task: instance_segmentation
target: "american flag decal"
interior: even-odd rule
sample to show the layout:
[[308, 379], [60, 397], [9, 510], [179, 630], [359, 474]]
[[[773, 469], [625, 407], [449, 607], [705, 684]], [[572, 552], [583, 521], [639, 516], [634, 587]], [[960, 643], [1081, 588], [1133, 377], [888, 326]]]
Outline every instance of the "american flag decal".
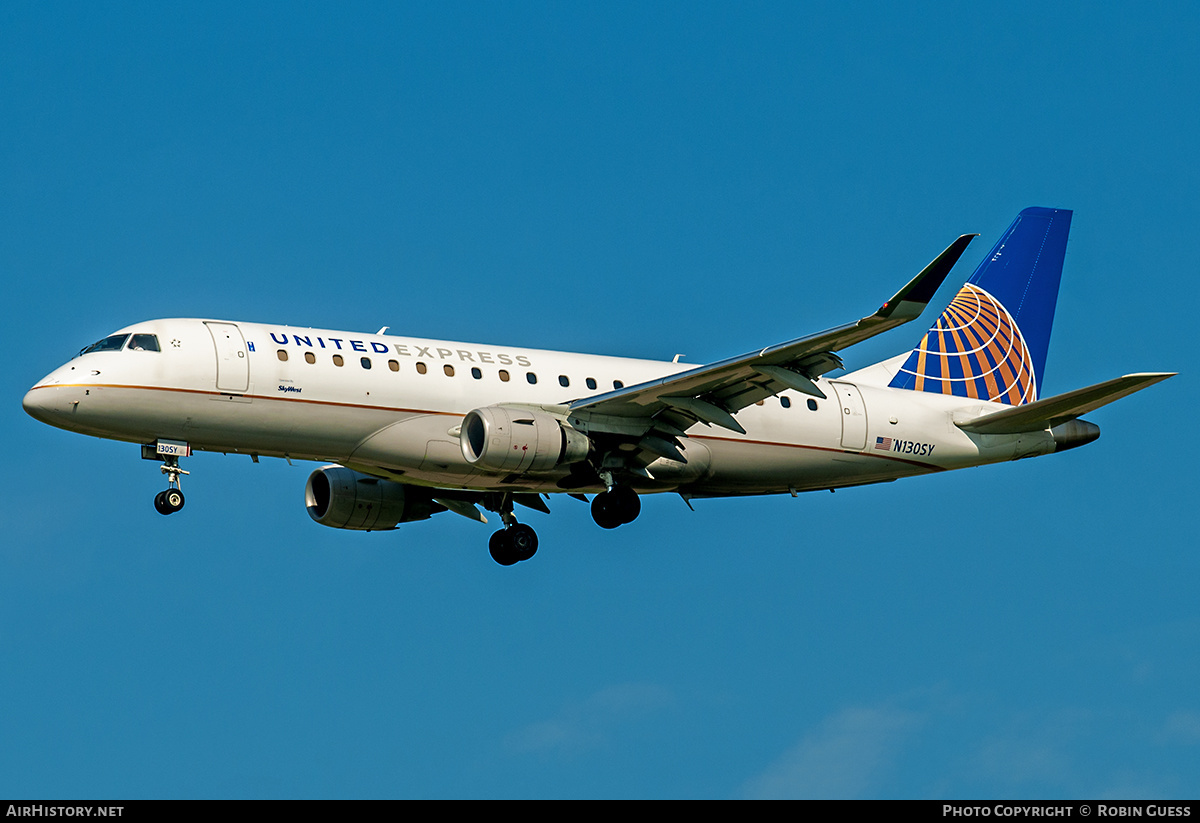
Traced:
[[879, 450], [890, 451], [892, 447], [892, 439], [889, 437], [877, 437], [874, 449]]

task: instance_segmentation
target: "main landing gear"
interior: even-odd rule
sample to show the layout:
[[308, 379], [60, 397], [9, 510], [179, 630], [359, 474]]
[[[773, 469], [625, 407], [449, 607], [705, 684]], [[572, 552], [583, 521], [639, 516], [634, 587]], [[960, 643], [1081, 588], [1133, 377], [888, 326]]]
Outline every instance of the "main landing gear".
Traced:
[[591, 511], [594, 521], [603, 529], [612, 529], [635, 520], [640, 513], [641, 505], [639, 496], [631, 487], [624, 485], [610, 485], [608, 490], [595, 496], [591, 504]]
[[516, 522], [494, 533], [489, 542], [489, 550], [492, 557], [499, 564], [509, 566], [521, 561], [530, 559], [536, 552], [538, 545], [538, 539], [536, 533], [532, 527]]
[[492, 557], [499, 564], [507, 566], [532, 558], [538, 549], [538, 538], [533, 528], [527, 525], [518, 523], [513, 512], [513, 495], [505, 493], [492, 506], [485, 503], [485, 507], [498, 512], [505, 527], [492, 535], [489, 542], [489, 550]]
[[179, 460], [177, 455], [164, 456], [161, 470], [168, 478], [169, 487], [155, 496], [154, 501], [155, 508], [160, 514], [167, 515], [177, 512], [184, 506], [185, 499], [180, 487], [179, 477], [190, 473], [179, 468]]

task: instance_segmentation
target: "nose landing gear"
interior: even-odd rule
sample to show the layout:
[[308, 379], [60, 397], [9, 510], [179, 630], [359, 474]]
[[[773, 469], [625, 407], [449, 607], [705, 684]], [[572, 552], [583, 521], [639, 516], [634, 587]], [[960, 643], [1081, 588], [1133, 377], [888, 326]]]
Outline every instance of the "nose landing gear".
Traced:
[[171, 514], [181, 509], [185, 502], [183, 493], [177, 488], [171, 488], [157, 494], [154, 499], [154, 504], [155, 508], [160, 514], [167, 515]]
[[190, 474], [179, 467], [179, 456], [175, 454], [156, 454], [157, 459], [161, 459], [163, 463], [161, 471], [168, 479], [168, 488], [158, 493], [154, 499], [154, 507], [160, 514], [167, 515], [177, 512], [184, 506], [185, 499], [180, 486], [180, 476]]

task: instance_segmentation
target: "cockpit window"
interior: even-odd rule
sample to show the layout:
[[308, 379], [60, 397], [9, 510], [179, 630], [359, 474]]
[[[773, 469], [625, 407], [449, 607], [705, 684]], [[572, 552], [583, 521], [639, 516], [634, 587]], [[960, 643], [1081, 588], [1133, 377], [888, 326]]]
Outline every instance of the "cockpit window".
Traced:
[[115, 351], [121, 349], [130, 335], [126, 334], [116, 334], [105, 338], [81, 350], [80, 355], [96, 352], [105, 351]]
[[150, 334], [133, 334], [128, 347], [130, 350], [141, 351], [151, 351], [156, 352], [160, 351], [159, 344], [156, 335]]

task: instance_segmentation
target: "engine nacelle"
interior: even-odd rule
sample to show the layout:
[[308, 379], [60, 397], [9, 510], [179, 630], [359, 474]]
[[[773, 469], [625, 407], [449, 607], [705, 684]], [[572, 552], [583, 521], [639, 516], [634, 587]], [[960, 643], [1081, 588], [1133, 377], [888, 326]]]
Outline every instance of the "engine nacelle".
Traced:
[[386, 530], [395, 528], [398, 523], [427, 519], [432, 514], [432, 501], [423, 490], [390, 481], [368, 476], [340, 466], [328, 466], [315, 470], [308, 478], [305, 495], [307, 510], [314, 521], [328, 527], [357, 530]]
[[525, 408], [495, 405], [473, 410], [465, 416], [461, 427], [460, 442], [464, 458], [470, 463], [489, 470], [522, 473], [544, 472], [585, 459], [592, 444], [587, 436], [547, 413]]

